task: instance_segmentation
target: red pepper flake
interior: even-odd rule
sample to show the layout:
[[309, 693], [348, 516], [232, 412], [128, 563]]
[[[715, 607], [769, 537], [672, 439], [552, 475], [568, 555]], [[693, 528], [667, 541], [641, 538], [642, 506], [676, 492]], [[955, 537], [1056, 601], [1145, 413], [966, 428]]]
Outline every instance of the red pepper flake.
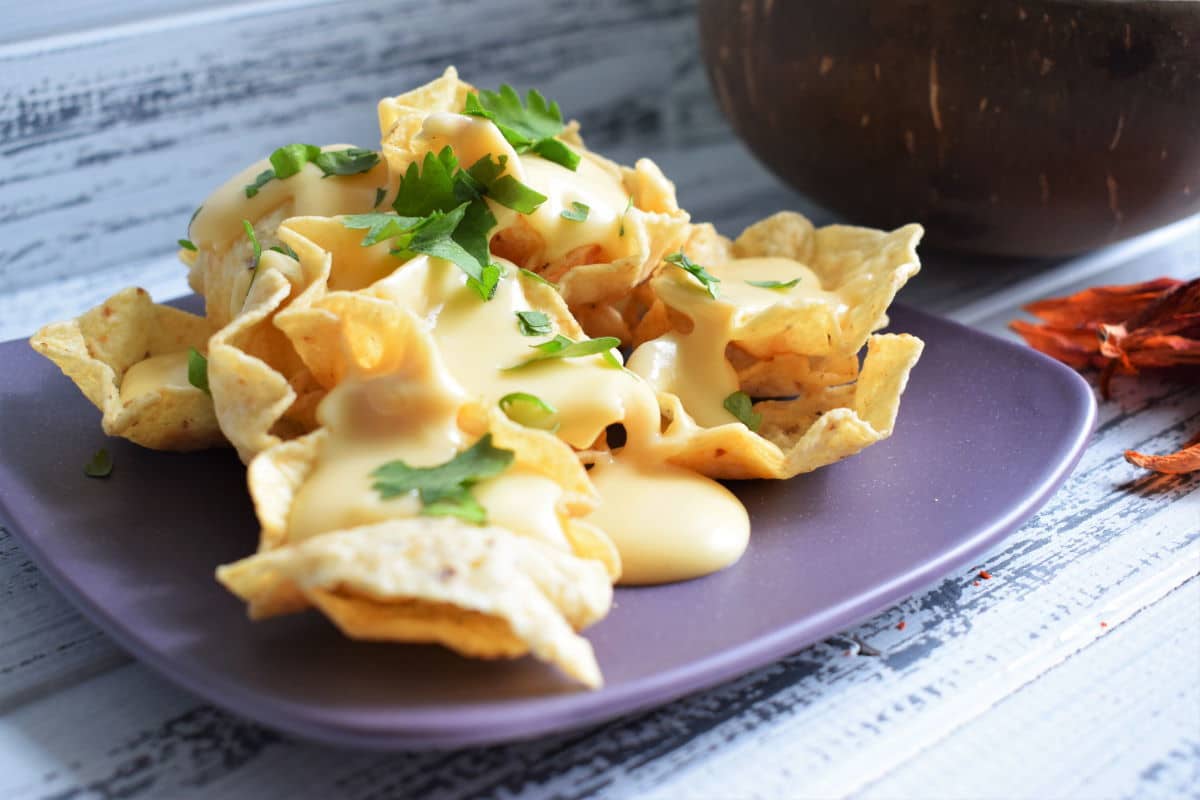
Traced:
[[973, 586], [977, 586], [976, 587], [980, 586], [980, 582], [979, 580], [975, 580], [974, 582], [973, 580]]
[[1105, 620], [1100, 622], [1100, 627], [1104, 628], [1108, 628], [1108, 624]]
[[848, 649], [844, 651], [843, 655], [847, 657], [852, 655], [852, 651]]
[[898, 630], [904, 630], [906, 627], [906, 623], [903, 619], [897, 623], [896, 628]]
[[990, 580], [992, 577], [991, 573], [985, 570], [980, 570], [978, 574], [979, 578], [986, 580]]

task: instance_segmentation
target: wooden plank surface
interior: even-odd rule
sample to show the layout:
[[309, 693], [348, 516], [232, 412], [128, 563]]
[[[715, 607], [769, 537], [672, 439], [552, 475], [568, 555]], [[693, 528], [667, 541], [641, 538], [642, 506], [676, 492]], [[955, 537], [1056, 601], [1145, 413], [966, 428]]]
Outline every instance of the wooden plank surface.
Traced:
[[[515, 797], [1176, 796], [1197, 792], [1200, 767], [1200, 478], [1147, 478], [1119, 458], [1124, 447], [1167, 450], [1200, 426], [1200, 394], [1169, 383], [1119, 384], [1116, 402], [1102, 406], [1098, 433], [1070, 481], [1041, 512], [984, 559], [839, 636], [706, 693], [586, 731], [525, 743], [449, 753], [382, 755], [334, 750], [289, 739], [208, 706], [135, 663], [70, 608], [0, 528], [0, 797], [261, 798]], [[481, 83], [538, 84], [583, 121], [590, 143], [623, 159], [648, 152], [678, 181], [683, 204], [729, 233], [781, 206], [812, 210], [776, 182], [735, 143], [707, 97], [687, 1], [554, 3], [541, 13], [522, 0], [489, 3], [488, 25], [479, 25], [481, 0], [441, 4], [278, 2], [191, 7], [147, 1], [145, 19], [82, 15], [74, 26], [0, 38], [0, 338], [26, 334], [45, 321], [71, 315], [127, 283], [141, 283], [163, 298], [185, 291], [181, 270], [168, 255], [194, 205], [220, 178], [286, 140], [372, 140], [372, 99], [430, 76], [452, 60]], [[1200, 274], [1200, 222], [1193, 220], [1117, 248], [1068, 262], [973, 265], [963, 258], [933, 256], [903, 298], [997, 334], [1028, 300], [1096, 283]]]

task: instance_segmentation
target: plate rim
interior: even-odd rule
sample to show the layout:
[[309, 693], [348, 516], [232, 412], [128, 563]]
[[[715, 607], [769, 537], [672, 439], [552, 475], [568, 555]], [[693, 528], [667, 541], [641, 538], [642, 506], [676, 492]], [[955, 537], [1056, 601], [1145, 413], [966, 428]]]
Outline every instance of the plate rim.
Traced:
[[[1080, 461], [1096, 425], [1097, 405], [1092, 387], [1079, 373], [1035, 350], [935, 314], [899, 302], [892, 307], [993, 342], [1036, 364], [1059, 380], [1082, 414], [1075, 419], [1069, 442], [1046, 479], [1038, 487], [969, 538], [895, 577], [834, 606], [823, 608], [751, 640], [692, 661], [597, 692], [580, 691], [546, 696], [466, 703], [449, 711], [436, 708], [406, 710], [402, 729], [380, 717], [361, 718], [354, 724], [313, 719], [314, 708], [243, 686], [225, 673], [201, 669], [143, 646], [136, 633], [116, 617], [110, 616], [74, 584], [15, 520], [4, 497], [0, 494], [0, 520], [26, 553], [70, 603], [133, 658], [151, 667], [158, 675], [217, 707], [271, 729], [292, 733], [310, 741], [382, 751], [448, 749], [518, 741], [571, 731], [667, 704], [765, 666], [874, 615], [971, 560], [1011, 534], [1055, 494]], [[194, 303], [194, 295], [173, 299], [170, 304]], [[24, 338], [2, 343], [29, 347]]]

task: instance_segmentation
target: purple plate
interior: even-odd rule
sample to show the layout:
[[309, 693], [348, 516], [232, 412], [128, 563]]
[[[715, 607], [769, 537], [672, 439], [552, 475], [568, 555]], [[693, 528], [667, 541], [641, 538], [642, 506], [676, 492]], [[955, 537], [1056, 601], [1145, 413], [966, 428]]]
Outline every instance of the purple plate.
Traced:
[[[837, 465], [786, 482], [743, 482], [734, 488], [750, 510], [754, 534], [745, 558], [722, 574], [671, 586], [619, 589], [609, 618], [588, 630], [608, 684], [597, 692], [579, 691], [551, 669], [528, 658], [510, 662], [472, 662], [435, 647], [360, 643], [346, 640], [314, 612], [251, 625], [240, 602], [214, 582], [213, 568], [253, 552], [257, 534], [240, 464], [230, 451], [183, 455], [151, 452], [101, 434], [96, 411], [58, 370], [20, 341], [0, 345], [0, 515], [36, 562], [89, 617], [139, 659], [213, 703], [273, 727], [335, 744], [399, 749], [491, 743], [583, 726], [671, 700], [764, 665], [882, 609], [977, 556], [1024, 521], [1056, 490], [1079, 458], [1094, 421], [1095, 403], [1088, 385], [1073, 372], [1036, 352], [901, 306], [892, 315], [894, 327], [922, 336], [928, 345], [904, 395], [897, 432], [891, 439]], [[101, 445], [110, 449], [116, 466], [109, 480], [86, 479], [81, 468]]]

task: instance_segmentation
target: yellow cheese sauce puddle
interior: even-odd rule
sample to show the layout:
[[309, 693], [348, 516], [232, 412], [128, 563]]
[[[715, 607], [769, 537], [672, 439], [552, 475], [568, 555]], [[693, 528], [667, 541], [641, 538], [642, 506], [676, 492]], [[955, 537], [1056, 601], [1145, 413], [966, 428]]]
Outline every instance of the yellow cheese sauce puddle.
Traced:
[[[588, 448], [610, 424], [624, 424], [628, 442], [617, 454], [602, 453], [590, 471], [602, 501], [590, 519], [612, 538], [622, 558], [622, 584], [648, 584], [684, 580], [708, 574], [734, 563], [744, 551], [749, 537], [748, 514], [731, 492], [709, 478], [667, 463], [672, 448], [660, 435], [660, 413], [652, 387], [631, 372], [606, 365], [601, 355], [548, 361], [518, 370], [503, 369], [529, 358], [534, 346], [550, 336], [524, 337], [517, 326], [515, 311], [532, 309], [510, 264], [504, 264], [510, 276], [502, 281], [493, 300], [484, 303], [466, 285], [460, 269], [438, 258], [416, 258], [372, 288], [372, 293], [400, 305], [425, 320], [459, 392], [492, 405], [511, 392], [529, 392], [556, 408], [560, 438], [579, 449]], [[523, 494], [508, 494], [515, 512], [529, 516], [538, 513]], [[483, 491], [479, 499], [493, 512]]]
[[150, 357], [131, 365], [122, 376], [119, 387], [120, 398], [125, 404], [138, 396], [156, 392], [166, 387], [187, 389], [191, 386], [188, 377], [188, 351], [180, 351]]

